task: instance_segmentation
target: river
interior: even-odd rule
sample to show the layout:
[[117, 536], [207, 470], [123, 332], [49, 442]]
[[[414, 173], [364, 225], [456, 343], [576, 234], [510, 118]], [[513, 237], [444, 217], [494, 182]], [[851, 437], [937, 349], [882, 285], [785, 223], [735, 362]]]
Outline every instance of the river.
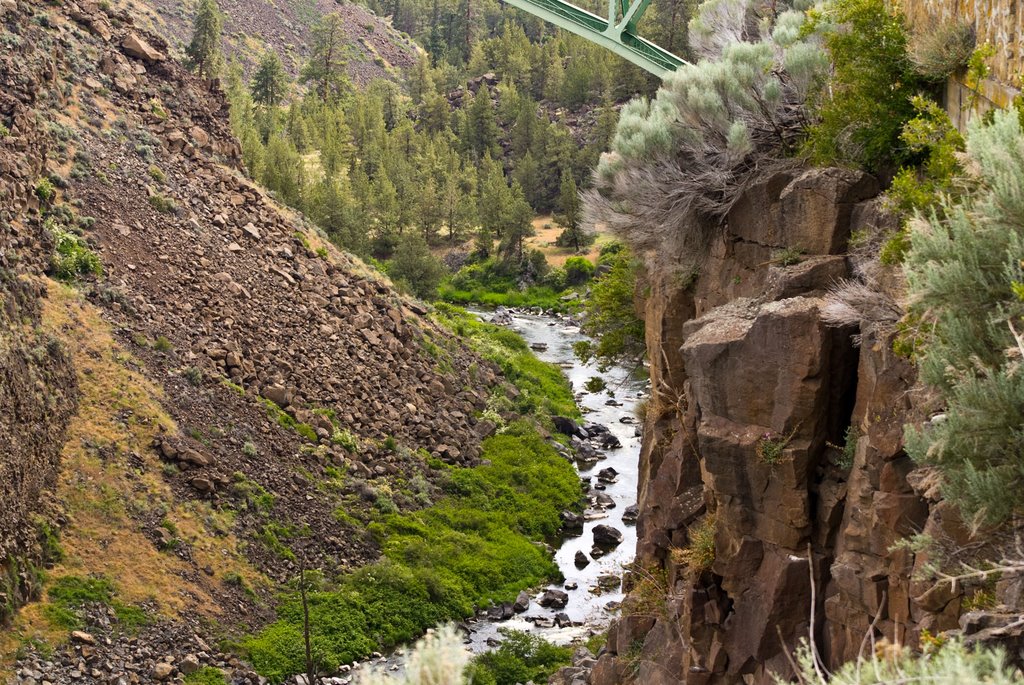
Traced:
[[[624, 510], [636, 502], [640, 439], [637, 435], [638, 421], [635, 417], [636, 404], [647, 395], [647, 383], [633, 376], [632, 370], [617, 365], [600, 373], [594, 363], [582, 364], [573, 353], [572, 344], [585, 338], [578, 326], [557, 317], [513, 312], [509, 327], [518, 333], [533, 347], [538, 357], [561, 367], [571, 383], [586, 423], [603, 424], [621, 442], [621, 448], [600, 451], [604, 457], [595, 463], [577, 463], [581, 477], [604, 490], [591, 490], [592, 495], [602, 492], [611, 497], [615, 507], [603, 510], [588, 507], [582, 535], [564, 537], [556, 549], [555, 560], [565, 578], [564, 582], [536, 588], [528, 611], [504, 621], [477, 620], [470, 623], [469, 647], [474, 653], [491, 649], [495, 639], [500, 639], [499, 627], [529, 631], [557, 644], [565, 644], [606, 627], [623, 596], [620, 587], [595, 592], [602, 576], [621, 576], [624, 566], [633, 560], [636, 544], [635, 524], [622, 522]], [[612, 526], [624, 534], [621, 544], [581, 569], [576, 567], [575, 556], [579, 550], [590, 556], [593, 545], [593, 528], [600, 524]], [[537, 601], [547, 588], [562, 589], [570, 599], [564, 609], [543, 609]], [[560, 612], [565, 612], [575, 625], [568, 627], [544, 627]], [[583, 386], [595, 375], [605, 380], [606, 390], [587, 392]], [[614, 483], [599, 483], [597, 473], [610, 466], [618, 473]], [[490, 313], [477, 311], [477, 316], [490, 321]]]

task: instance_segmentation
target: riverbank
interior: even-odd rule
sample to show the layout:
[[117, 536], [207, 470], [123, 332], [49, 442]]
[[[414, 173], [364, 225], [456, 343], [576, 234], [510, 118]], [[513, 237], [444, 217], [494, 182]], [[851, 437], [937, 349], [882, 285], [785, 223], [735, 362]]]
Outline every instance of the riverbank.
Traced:
[[[572, 439], [590, 459], [575, 461], [587, 491], [587, 506], [579, 527], [561, 537], [553, 558], [565, 581], [535, 588], [527, 610], [505, 620], [478, 620], [470, 624], [469, 646], [475, 652], [486, 651], [503, 638], [500, 629], [528, 631], [560, 646], [587, 639], [592, 633], [604, 631], [622, 599], [620, 581], [623, 571], [633, 559], [636, 544], [635, 509], [640, 440], [636, 412], [646, 396], [646, 382], [628, 369], [617, 365], [599, 373], [593, 363], [582, 363], [573, 352], [573, 345], [586, 338], [571, 318], [507, 310], [502, 317], [508, 328], [521, 336], [542, 361], [559, 366], [571, 385], [583, 418], [582, 427], [590, 426], [594, 434]], [[594, 528], [608, 526], [622, 533], [622, 542], [606, 550], [594, 545]], [[564, 606], [541, 606], [540, 601], [549, 589], [566, 594]], [[475, 309], [480, 317], [491, 318], [493, 313]], [[596, 426], [607, 427], [610, 440]], [[601, 445], [618, 443], [620, 447], [606, 448]]]

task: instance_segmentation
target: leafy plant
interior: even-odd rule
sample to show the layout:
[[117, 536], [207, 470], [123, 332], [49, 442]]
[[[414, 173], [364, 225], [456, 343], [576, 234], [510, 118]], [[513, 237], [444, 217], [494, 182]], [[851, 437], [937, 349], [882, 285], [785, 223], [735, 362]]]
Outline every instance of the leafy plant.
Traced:
[[51, 260], [51, 269], [55, 278], [67, 282], [73, 282], [82, 277], [90, 275], [101, 276], [103, 272], [102, 265], [97, 255], [87, 246], [82, 238], [72, 233], [51, 218], [47, 220], [45, 226], [54, 241], [55, 250]]
[[511, 685], [528, 682], [544, 682], [560, 667], [569, 665], [572, 654], [571, 647], [561, 647], [554, 645], [540, 637], [526, 632], [499, 628], [503, 640], [496, 650], [485, 652], [474, 658], [467, 672], [470, 681], [476, 685]]
[[592, 278], [595, 272], [595, 266], [586, 257], [578, 256], [568, 257], [564, 265], [566, 284], [570, 286], [576, 286], [587, 282]]
[[809, 129], [805, 149], [817, 164], [849, 163], [877, 171], [906, 160], [906, 151], [897, 144], [903, 126], [914, 114], [910, 101], [919, 86], [906, 50], [908, 39], [903, 15], [896, 9], [892, 9], [882, 0], [831, 0], [812, 12], [814, 28], [823, 32], [825, 45], [834, 65], [827, 87], [815, 96], [815, 105], [820, 121]]
[[795, 433], [795, 430], [787, 436], [783, 436], [770, 432], [766, 433], [757, 441], [755, 449], [758, 458], [760, 462], [768, 465], [776, 465], [781, 463], [786, 459], [785, 451]]
[[54, 185], [49, 178], [43, 177], [38, 179], [34, 188], [34, 192], [38, 199], [44, 204], [48, 204], [54, 199], [56, 192]]

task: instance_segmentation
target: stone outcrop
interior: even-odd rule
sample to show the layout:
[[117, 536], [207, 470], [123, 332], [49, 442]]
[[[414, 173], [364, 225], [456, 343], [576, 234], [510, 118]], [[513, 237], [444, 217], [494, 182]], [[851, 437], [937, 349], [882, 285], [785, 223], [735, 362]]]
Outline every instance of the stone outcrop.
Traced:
[[[645, 426], [640, 468], [637, 563], [653, 578], [664, 572], [666, 601], [653, 615], [649, 606], [650, 583], [629, 597], [589, 678], [594, 685], [627, 682], [650, 684], [771, 683], [772, 674], [791, 675], [790, 653], [812, 634], [827, 663], [854, 658], [873, 621], [876, 636], [913, 645], [921, 629], [940, 630], [957, 626], [960, 598], [911, 583], [915, 555], [892, 549], [893, 543], [919, 529], [942, 525], [942, 505], [926, 496], [927, 478], [916, 477], [902, 447], [902, 426], [913, 418], [912, 393], [916, 373], [909, 362], [893, 353], [891, 335], [881, 330], [831, 327], [822, 318], [827, 288], [850, 273], [846, 247], [855, 221], [871, 214], [878, 184], [869, 176], [842, 168], [780, 172], [747, 190], [713, 239], [701, 272], [687, 284], [671, 274], [651, 273], [644, 308], [654, 397]], [[686, 562], [693, 529], [713, 525], [715, 556], [708, 569], [691, 569]], [[857, 437], [853, 464], [843, 463], [842, 448], [847, 435]], [[950, 512], [944, 531], [960, 524]], [[853, 334], [861, 332], [861, 346], [854, 347]]]

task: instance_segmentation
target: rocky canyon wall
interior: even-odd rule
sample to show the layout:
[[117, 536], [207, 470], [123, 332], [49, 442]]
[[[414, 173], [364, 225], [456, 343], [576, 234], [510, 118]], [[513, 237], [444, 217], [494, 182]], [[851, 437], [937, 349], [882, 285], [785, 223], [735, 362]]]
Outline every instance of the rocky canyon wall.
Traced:
[[[915, 645], [920, 631], [956, 628], [961, 598], [911, 583], [914, 554], [892, 549], [895, 542], [925, 528], [958, 525], [936, 503], [926, 474], [916, 470], [902, 449], [903, 424], [914, 419], [913, 364], [892, 352], [893, 332], [872, 325], [837, 327], [826, 320], [827, 289], [851, 274], [850, 235], [856, 229], [859, 239], [886, 227], [875, 179], [851, 170], [817, 169], [781, 172], [748, 190], [728, 215], [697, 275], [651, 273], [643, 302], [654, 396], [646, 420], [640, 469], [637, 568], [631, 575], [634, 588], [590, 677], [594, 685], [625, 682], [710, 684], [771, 682], [771, 674], [791, 675], [790, 654], [811, 635], [826, 662], [833, 664], [856, 657], [866, 634]], [[714, 560], [704, 568], [694, 562], [696, 530], [714, 530]], [[652, 588], [668, 599], [651, 603]]]
[[[44, 495], [55, 483], [66, 427], [76, 407], [77, 385], [71, 362], [60, 344], [40, 331], [40, 301], [45, 288], [39, 278], [52, 244], [34, 216], [40, 205], [33, 186], [43, 171], [46, 143], [35, 117], [27, 105], [35, 96], [30, 81], [0, 82], [0, 123], [14, 135], [0, 136], [0, 624], [41, 588], [37, 569], [45, 554], [46, 525], [40, 516], [49, 506]], [[56, 62], [49, 61], [34, 74], [37, 79], [47, 79]], [[10, 64], [20, 58], [14, 49], [0, 58]]]

